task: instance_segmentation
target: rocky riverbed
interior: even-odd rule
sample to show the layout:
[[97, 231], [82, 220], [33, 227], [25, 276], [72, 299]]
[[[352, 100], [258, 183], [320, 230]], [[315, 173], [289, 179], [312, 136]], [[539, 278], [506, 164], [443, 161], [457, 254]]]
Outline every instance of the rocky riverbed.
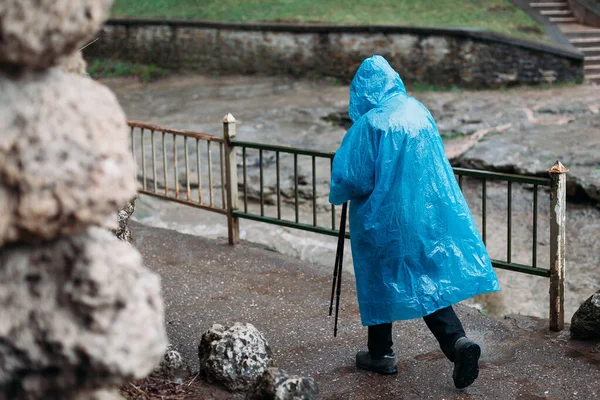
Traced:
[[[600, 198], [600, 90], [596, 85], [553, 88], [466, 92], [422, 92], [413, 94], [432, 111], [445, 142], [448, 156], [454, 165], [542, 175], [559, 158], [570, 170], [569, 203], [567, 219], [567, 264], [566, 305], [568, 318], [579, 304], [600, 287], [600, 257], [595, 239], [600, 233], [600, 210], [594, 205]], [[238, 140], [280, 144], [331, 152], [339, 146], [347, 125], [344, 114], [348, 99], [348, 88], [325, 81], [298, 81], [282, 78], [240, 77], [175, 76], [149, 85], [126, 79], [105, 80], [116, 93], [129, 119], [180, 129], [187, 129], [222, 136], [221, 118], [229, 111], [237, 118]], [[248, 221], [241, 221], [241, 238], [328, 267], [332, 264], [336, 239]], [[506, 271], [498, 271], [503, 288], [502, 293], [475, 300], [492, 314], [518, 313], [546, 317], [548, 306], [548, 280]], [[133, 217], [144, 223], [210, 237], [226, 237], [226, 225], [222, 216], [142, 196]], [[532, 255], [533, 199], [531, 187], [515, 185], [513, 193], [512, 257], [514, 262], [530, 263]], [[487, 244], [493, 258], [505, 259], [507, 248], [506, 184], [487, 184]], [[300, 221], [311, 223], [313, 216], [311, 158], [299, 157], [300, 195]], [[541, 190], [539, 195], [537, 257], [538, 266], [546, 268], [548, 264], [549, 212], [548, 193]], [[320, 224], [330, 220], [330, 209], [327, 202], [329, 166], [327, 162], [317, 162], [315, 210]], [[258, 153], [249, 151], [246, 156], [248, 184], [249, 209], [258, 213], [257, 197], [259, 184]], [[293, 163], [282, 158], [283, 217], [293, 218]], [[277, 211], [274, 205], [275, 185], [272, 155], [265, 151], [263, 162], [267, 169], [263, 178], [267, 203], [264, 214], [275, 216]], [[477, 221], [481, 224], [481, 183], [465, 179], [464, 192]], [[213, 160], [216, 187], [215, 202], [220, 205], [218, 155], [216, 151]], [[346, 267], [351, 271], [351, 259], [349, 253]], [[237, 154], [241, 177], [241, 154]], [[184, 150], [179, 144], [178, 154]], [[198, 196], [194, 188], [191, 196]], [[197, 171], [191, 166], [192, 176]]]

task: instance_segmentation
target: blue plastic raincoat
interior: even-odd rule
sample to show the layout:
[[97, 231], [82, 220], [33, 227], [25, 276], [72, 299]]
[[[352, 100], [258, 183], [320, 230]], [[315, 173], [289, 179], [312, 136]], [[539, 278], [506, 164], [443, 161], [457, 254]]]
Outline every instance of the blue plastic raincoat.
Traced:
[[337, 205], [350, 201], [350, 232], [359, 306], [363, 325], [373, 325], [421, 317], [476, 295], [499, 290], [499, 284], [483, 242], [445, 154], [444, 147], [433, 118], [428, 110], [414, 98], [408, 97], [402, 80], [382, 56], [373, 56], [362, 63], [351, 84], [349, 114], [354, 124], [346, 134], [333, 162], [330, 202]]

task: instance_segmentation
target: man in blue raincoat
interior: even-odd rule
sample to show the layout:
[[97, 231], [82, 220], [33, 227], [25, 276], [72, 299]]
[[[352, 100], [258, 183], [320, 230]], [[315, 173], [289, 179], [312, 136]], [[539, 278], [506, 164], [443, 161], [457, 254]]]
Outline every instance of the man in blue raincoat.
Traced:
[[499, 290], [499, 284], [483, 242], [445, 154], [444, 147], [433, 118], [428, 110], [414, 98], [408, 96], [401, 78], [382, 56], [373, 56], [362, 63], [351, 83], [349, 113], [353, 125], [345, 136], [333, 162], [330, 202], [337, 205], [350, 201], [350, 230], [358, 299], [362, 323], [368, 327], [368, 351], [360, 351], [356, 357], [357, 367], [384, 374], [397, 374], [395, 355], [392, 349], [392, 322], [422, 317], [438, 341], [443, 352], [454, 365], [453, 381], [457, 389], [469, 386], [477, 379], [480, 347], [466, 337], [462, 324], [453, 310], [452, 305], [473, 296]]

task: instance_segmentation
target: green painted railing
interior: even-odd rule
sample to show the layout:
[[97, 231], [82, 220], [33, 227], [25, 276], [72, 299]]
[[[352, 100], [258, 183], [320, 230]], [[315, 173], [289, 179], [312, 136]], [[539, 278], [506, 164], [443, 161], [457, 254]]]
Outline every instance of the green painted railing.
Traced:
[[[331, 205], [331, 226], [319, 226], [317, 222], [316, 191], [316, 159], [322, 159], [333, 160], [334, 153], [329, 153], [289, 147], [251, 142], [231, 141], [228, 146], [242, 149], [243, 179], [243, 206], [232, 211], [234, 217], [247, 219], [332, 236], [337, 236], [339, 231], [336, 225], [335, 206]], [[508, 183], [507, 216], [507, 253], [506, 260], [493, 260], [494, 267], [543, 277], [550, 277], [550, 269], [537, 268], [537, 227], [538, 187], [551, 187], [551, 179], [537, 177], [458, 168], [454, 168], [461, 190], [464, 176], [479, 179], [482, 183], [482, 236], [485, 243], [487, 238], [487, 181], [502, 181]], [[512, 262], [512, 183], [529, 184], [533, 185], [533, 214], [532, 261], [531, 265], [525, 265]], [[312, 161], [312, 197], [313, 224], [299, 223], [298, 180], [298, 156], [310, 157]], [[294, 198], [295, 220], [289, 220], [281, 217], [280, 162], [280, 153], [293, 154], [294, 186]], [[264, 209], [265, 203], [263, 178], [264, 168], [263, 156], [266, 151], [275, 153], [277, 184], [276, 192], [277, 218], [265, 216]], [[248, 212], [247, 180], [247, 149], [253, 149], [259, 151], [260, 199], [260, 214]], [[346, 233], [346, 237], [350, 239], [350, 233]]]
[[[335, 206], [329, 205], [330, 215], [326, 224], [319, 224], [317, 205], [317, 161], [326, 162], [331, 169], [334, 153], [315, 151], [284, 146], [240, 141], [235, 141], [235, 119], [229, 113], [224, 120], [224, 138], [196, 132], [174, 130], [136, 122], [130, 122], [133, 155], [138, 168], [137, 175], [141, 193], [227, 215], [229, 244], [239, 243], [239, 219], [246, 219], [331, 236], [338, 236], [338, 231]], [[547, 178], [459, 168], [453, 168], [462, 191], [464, 177], [480, 180], [482, 201], [481, 232], [483, 240], [487, 243], [487, 183], [493, 181], [507, 182], [507, 251], [505, 260], [492, 259], [493, 267], [531, 275], [550, 278], [550, 327], [554, 330], [562, 329], [564, 321], [564, 233], [566, 194], [566, 169], [557, 161]], [[533, 214], [531, 244], [531, 264], [526, 265], [512, 262], [512, 222], [513, 184], [531, 185], [533, 190]], [[550, 188], [550, 268], [540, 268], [537, 264], [538, 218], [538, 199], [540, 186]], [[300, 222], [299, 184], [299, 157], [306, 157], [310, 159], [312, 182], [312, 223]], [[281, 181], [282, 155], [291, 156], [293, 175], [293, 217], [285, 218], [282, 211], [282, 192]], [[247, 162], [248, 150], [258, 152], [259, 180], [258, 212], [249, 211]], [[265, 168], [272, 172], [272, 166], [265, 165], [265, 152], [274, 153], [276, 216], [270, 216], [265, 214]], [[219, 173], [213, 176], [213, 159], [211, 143], [218, 145], [218, 161]], [[237, 161], [237, 153], [242, 153], [241, 180], [242, 193], [238, 192], [239, 167]], [[185, 170], [185, 190], [180, 190], [181, 177], [177, 169]], [[208, 186], [201, 173], [203, 159], [208, 175]], [[157, 152], [162, 165], [162, 174], [157, 172]], [[141, 149], [141, 169], [136, 156], [136, 148]], [[196, 167], [195, 178], [190, 173], [190, 161]], [[220, 203], [212, 194], [220, 188]], [[208, 201], [202, 193], [206, 186], [209, 193]], [[152, 174], [148, 176], [146, 163], [152, 166]], [[197, 188], [198, 196], [192, 196], [191, 188]], [[136, 140], [135, 132], [139, 132], [140, 139]], [[350, 239], [351, 231], [345, 236]], [[183, 142], [183, 149], [177, 144]]]

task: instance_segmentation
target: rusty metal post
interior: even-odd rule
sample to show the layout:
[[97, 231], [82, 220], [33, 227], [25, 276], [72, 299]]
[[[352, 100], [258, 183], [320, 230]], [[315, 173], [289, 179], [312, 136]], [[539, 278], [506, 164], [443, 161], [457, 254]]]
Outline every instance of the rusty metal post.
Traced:
[[226, 182], [227, 200], [228, 235], [229, 243], [231, 245], [239, 244], [239, 219], [233, 215], [233, 211], [238, 209], [238, 193], [237, 170], [237, 163], [235, 147], [230, 143], [235, 139], [236, 133], [236, 121], [232, 114], [228, 113], [223, 119], [225, 154]]
[[564, 291], [565, 269], [565, 235], [566, 213], [566, 174], [568, 171], [558, 160], [549, 171], [551, 179], [550, 234], [550, 287], [549, 291], [550, 299], [550, 306], [549, 315], [550, 319], [549, 328], [553, 331], [561, 331], [564, 327]]

